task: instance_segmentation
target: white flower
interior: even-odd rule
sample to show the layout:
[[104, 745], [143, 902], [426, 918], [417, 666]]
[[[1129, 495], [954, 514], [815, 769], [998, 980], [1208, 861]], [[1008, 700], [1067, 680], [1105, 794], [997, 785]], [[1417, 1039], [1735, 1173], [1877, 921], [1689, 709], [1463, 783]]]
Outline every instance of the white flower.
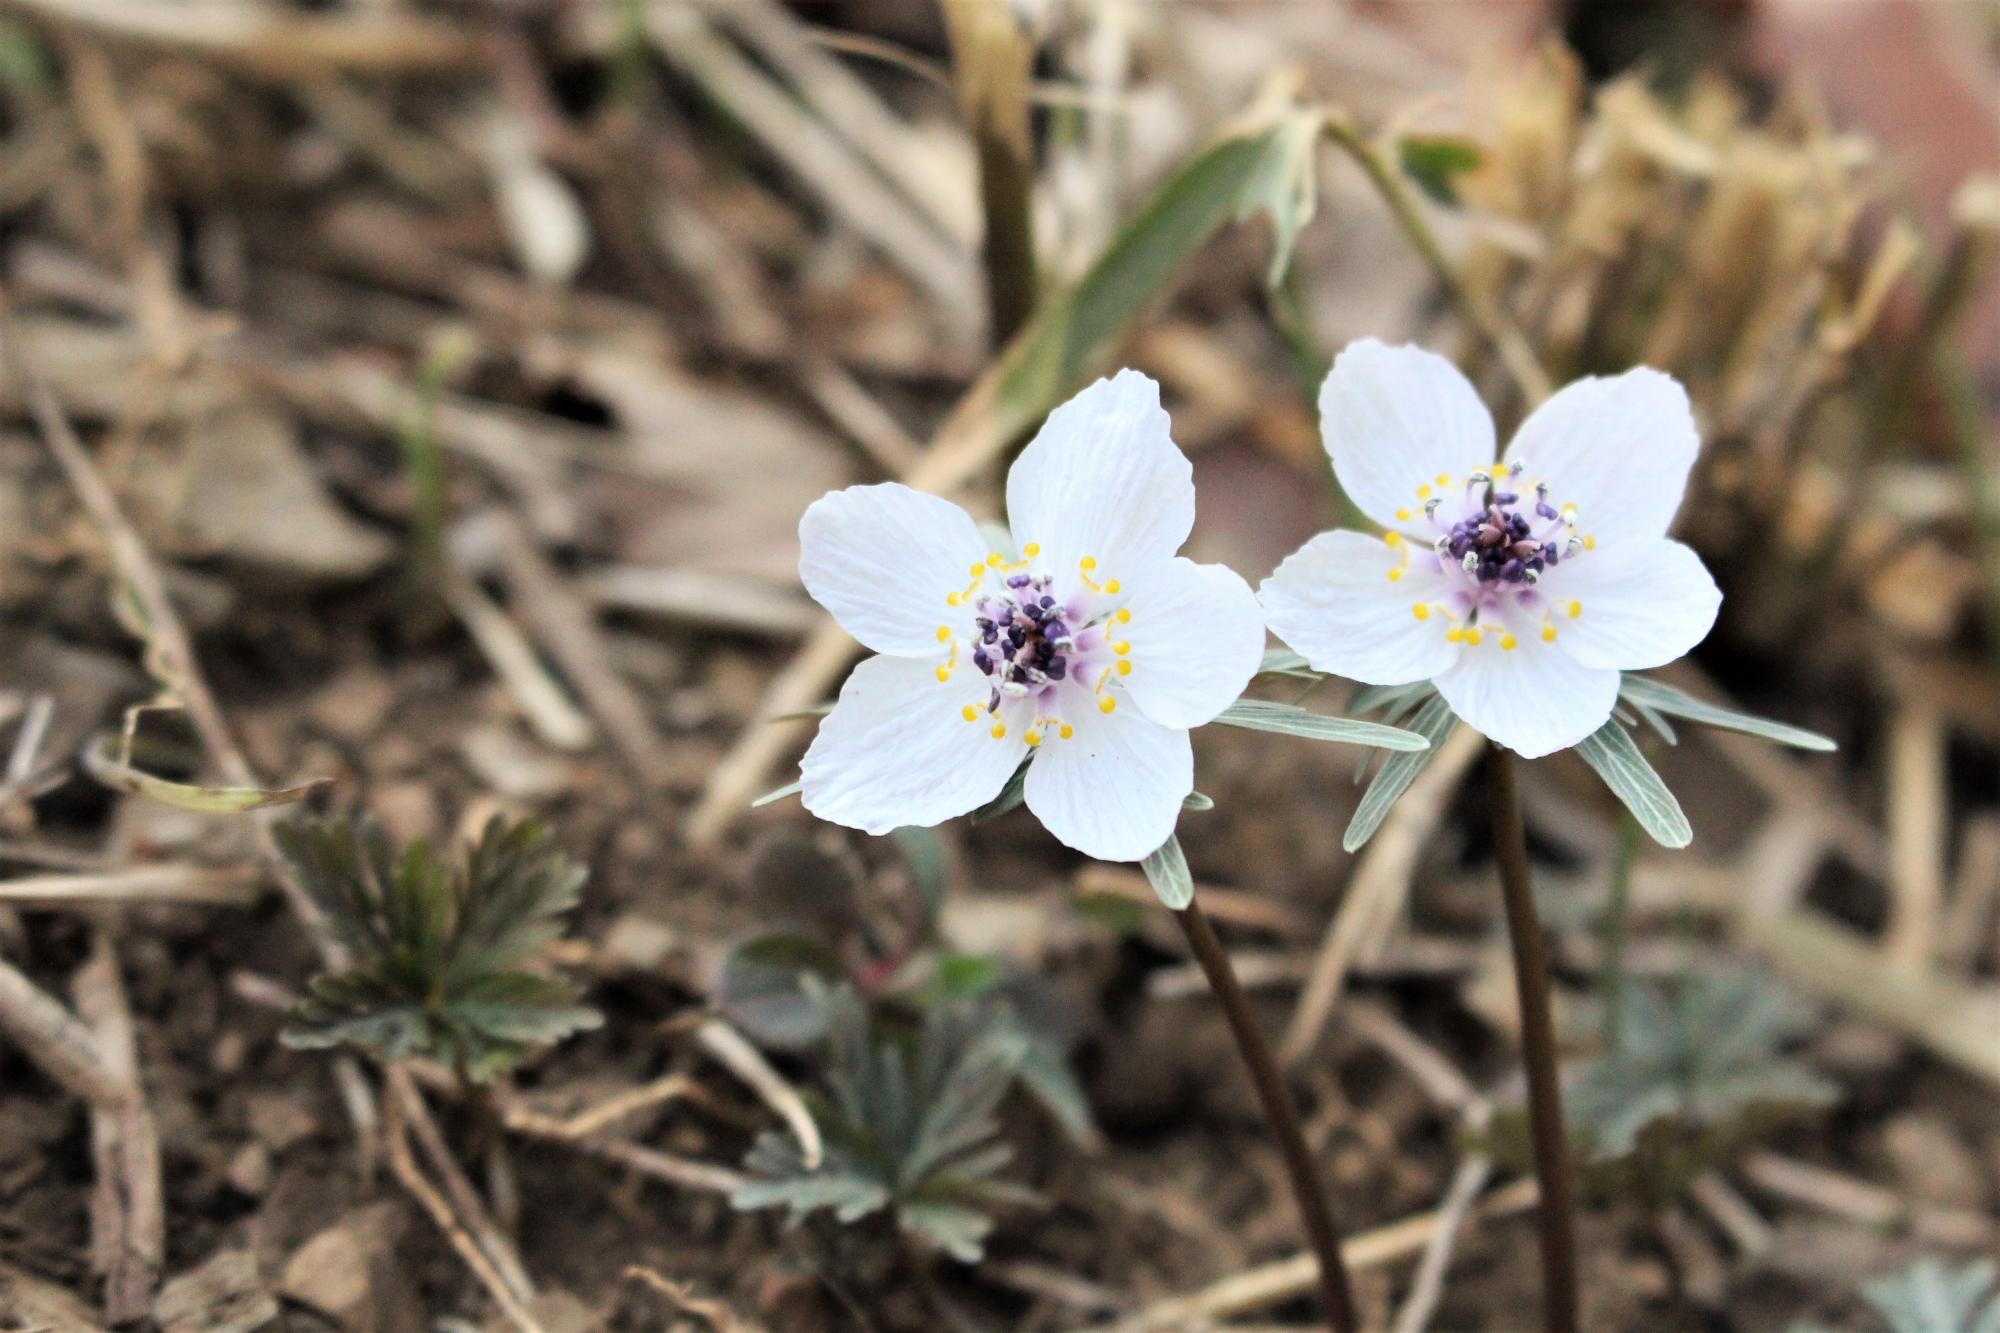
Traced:
[[1698, 437], [1685, 392], [1673, 378], [1648, 368], [1577, 381], [1554, 395], [1528, 418], [1498, 464], [1492, 420], [1465, 377], [1435, 353], [1365, 340], [1341, 352], [1320, 394], [1322, 433], [1340, 483], [1361, 511], [1388, 531], [1381, 539], [1349, 531], [1323, 532], [1286, 560], [1258, 590], [1271, 629], [1319, 670], [1382, 686], [1431, 680], [1458, 716], [1486, 736], [1528, 758], [1579, 743], [1610, 718], [1623, 671], [1665, 665], [1700, 642], [1714, 622], [1722, 595], [1694, 551], [1666, 537], [1697, 453]]
[[1176, 556], [1195, 518], [1192, 468], [1172, 441], [1156, 383], [1130, 369], [1091, 386], [1054, 412], [1012, 467], [1006, 489], [1012, 540], [995, 550], [958, 506], [898, 484], [856, 486], [815, 501], [801, 520], [801, 576], [809, 592], [861, 643], [879, 654], [856, 667], [802, 762], [803, 804], [818, 817], [878, 834], [900, 826], [929, 825], [972, 811], [996, 796], [1026, 757], [1025, 803], [1061, 842], [1102, 860], [1141, 860], [1168, 840], [1193, 781], [1189, 729], [1207, 722], [1238, 698], [1259, 664], [1265, 635], [1254, 593], [1233, 571]]

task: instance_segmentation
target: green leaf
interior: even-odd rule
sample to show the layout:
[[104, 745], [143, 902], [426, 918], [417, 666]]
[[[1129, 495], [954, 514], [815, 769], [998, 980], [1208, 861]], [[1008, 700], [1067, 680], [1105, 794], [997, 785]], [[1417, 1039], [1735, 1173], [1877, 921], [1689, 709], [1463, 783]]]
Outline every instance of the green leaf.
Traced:
[[294, 1009], [283, 1040], [299, 1048], [354, 1044], [384, 1062], [424, 1055], [476, 1079], [492, 1078], [537, 1048], [602, 1023], [569, 983], [519, 967], [559, 933], [557, 918], [576, 906], [587, 871], [566, 859], [540, 827], [530, 822], [511, 825], [495, 817], [458, 867], [439, 861], [421, 839], [396, 852], [378, 824], [304, 821], [274, 827], [273, 837], [297, 884], [324, 915], [320, 925], [352, 955], [348, 970], [315, 978], [307, 998]]
[[1266, 651], [1260, 663], [1257, 674], [1264, 675], [1279, 675], [1317, 680], [1322, 678], [1320, 673], [1313, 671], [1303, 656], [1289, 649], [1277, 648]]
[[1084, 378], [1094, 357], [1144, 309], [1181, 267], [1225, 222], [1261, 209], [1271, 211], [1278, 238], [1272, 272], [1281, 273], [1293, 238], [1311, 215], [1310, 196], [1301, 189], [1311, 172], [1310, 130], [1316, 135], [1321, 113], [1292, 107], [1238, 128], [1200, 151], [1156, 191], [1071, 289], [1046, 303], [1006, 351], [1001, 370], [993, 433], [1006, 439], [1026, 430]]
[[1893, 1276], [1876, 1279], [1863, 1285], [1863, 1294], [1887, 1322], [1894, 1333], [2000, 1333], [2000, 1295], [1991, 1295], [1997, 1268], [1992, 1260], [1978, 1260], [1954, 1269], [1926, 1256]]
[[1448, 207], [1458, 207], [1457, 178], [1478, 169], [1483, 159], [1482, 151], [1476, 143], [1458, 136], [1407, 134], [1397, 140], [1398, 161], [1402, 171], [1433, 201]]
[[[1598, 1158], [1607, 1159], [1644, 1151], [1643, 1135], [1658, 1124], [1702, 1133], [1701, 1160], [1674, 1164], [1678, 1172], [1700, 1171], [1744, 1128], [1759, 1127], [1767, 1118], [1750, 1114], [1759, 1110], [1790, 1111], [1827, 1105], [1838, 1097], [1838, 1088], [1782, 1054], [1785, 1046], [1810, 1034], [1813, 1014], [1758, 970], [1742, 968], [1686, 980], [1670, 993], [1650, 984], [1634, 983], [1624, 988], [1618, 1049], [1580, 1068], [1569, 1096], [1571, 1121]], [[1661, 1135], [1661, 1141], [1684, 1145], [1695, 1141], [1687, 1131]]]
[[1621, 696], [1637, 708], [1651, 710], [1708, 726], [1735, 731], [1797, 748], [1820, 752], [1832, 752], [1838, 748], [1832, 739], [1814, 732], [1731, 710], [1700, 700], [1660, 681], [1628, 673], [1621, 682]]
[[1233, 217], [1240, 223], [1259, 211], [1269, 216], [1275, 233], [1272, 256], [1266, 275], [1267, 286], [1275, 291], [1283, 284], [1299, 234], [1311, 222], [1317, 207], [1316, 161], [1319, 138], [1324, 121], [1323, 112], [1302, 108], [1286, 113], [1271, 130], [1270, 142], [1257, 171], [1243, 189], [1242, 199]]
[[1146, 877], [1163, 904], [1172, 910], [1181, 911], [1193, 901], [1194, 881], [1177, 837], [1171, 836], [1163, 845], [1145, 858], [1141, 865]]
[[300, 785], [278, 789], [202, 786], [180, 783], [143, 772], [113, 757], [111, 737], [102, 737], [82, 753], [83, 768], [98, 782], [163, 804], [198, 813], [240, 813], [298, 802], [332, 781], [329, 777], [314, 779]]
[[[713, 986], [713, 999], [720, 1011], [759, 1044], [782, 1050], [808, 1049], [825, 1036], [825, 1018], [820, 1001], [825, 985], [844, 979], [847, 971], [834, 949], [822, 940], [795, 934], [771, 934], [754, 937], [732, 948], [724, 957]], [[808, 984], [809, 979], [823, 983], [818, 988]]]
[[982, 823], [1009, 812], [1025, 802], [1025, 782], [1029, 760], [1024, 760], [1016, 769], [998, 795], [990, 801], [972, 812], [969, 818], [973, 824]]
[[1621, 724], [1611, 719], [1575, 747], [1578, 754], [1585, 759], [1655, 841], [1668, 848], [1683, 848], [1691, 843], [1693, 834], [1690, 824], [1674, 796]]
[[1389, 756], [1366, 790], [1343, 836], [1343, 847], [1350, 852], [1357, 851], [1370, 840], [1395, 804], [1414, 781], [1458, 721], [1442, 697], [1434, 695], [1418, 711], [1410, 725], [1414, 733], [1425, 740], [1429, 748], [1419, 751], [1396, 753]]
[[890, 836], [896, 843], [911, 874], [913, 885], [928, 917], [933, 919], [941, 908], [949, 886], [950, 874], [949, 860], [943, 840], [934, 829], [926, 827], [905, 827], [892, 830]]
[[1184, 798], [1182, 805], [1183, 811], [1203, 812], [1215, 809], [1215, 803], [1213, 799], [1198, 791], [1194, 791]]
[[802, 781], [794, 781], [764, 794], [751, 802], [751, 808], [760, 808], [799, 794], [802, 789]]
[[1315, 713], [1291, 705], [1269, 701], [1244, 699], [1232, 704], [1214, 719], [1218, 723], [1249, 729], [1321, 740], [1372, 746], [1389, 750], [1413, 752], [1429, 749], [1429, 742], [1421, 735], [1379, 723]]

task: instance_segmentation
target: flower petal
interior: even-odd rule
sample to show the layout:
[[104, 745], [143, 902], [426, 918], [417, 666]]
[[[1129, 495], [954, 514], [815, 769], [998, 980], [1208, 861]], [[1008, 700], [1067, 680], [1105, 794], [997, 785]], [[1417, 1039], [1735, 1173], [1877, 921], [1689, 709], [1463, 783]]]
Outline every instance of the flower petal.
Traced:
[[983, 707], [987, 696], [986, 678], [963, 668], [946, 683], [937, 682], [935, 662], [877, 655], [856, 666], [802, 761], [802, 800], [807, 810], [822, 819], [878, 835], [904, 826], [929, 826], [971, 811], [997, 795], [1028, 751], [1021, 728], [1011, 726], [1002, 740], [989, 734], [995, 720], [981, 712], [970, 722], [961, 713], [965, 706]]
[[1502, 650], [1490, 636], [1481, 647], [1465, 649], [1454, 667], [1436, 678], [1435, 685], [1456, 714], [1474, 729], [1525, 758], [1536, 758], [1577, 744], [1611, 717], [1621, 678], [1615, 669], [1586, 667], [1554, 645], [1523, 637], [1515, 651]]
[[1027, 805], [1059, 841], [1080, 852], [1107, 861], [1139, 861], [1154, 851], [1173, 833], [1183, 801], [1193, 788], [1193, 758], [1188, 732], [1154, 723], [1134, 708], [1122, 708], [1108, 715], [1087, 708], [1074, 717], [1072, 737], [1043, 743], [1030, 766], [1024, 788]]
[[1098, 560], [1106, 576], [1124, 577], [1140, 568], [1173, 557], [1190, 533], [1196, 507], [1191, 465], [1171, 439], [1169, 417], [1160, 404], [1158, 384], [1138, 371], [1122, 370], [1113, 379], [1096, 381], [1053, 412], [1013, 465], [1007, 482], [1007, 508], [1015, 541], [1040, 545], [1043, 567], [1068, 574], [1084, 556]]
[[950, 502], [896, 483], [851, 487], [825, 495], [808, 508], [800, 522], [800, 573], [807, 590], [851, 635], [873, 651], [908, 656], [935, 654], [938, 626], [970, 616], [947, 605], [947, 596], [967, 583], [969, 567], [983, 560], [989, 549], [969, 515]]
[[1460, 487], [1471, 470], [1491, 468], [1498, 455], [1492, 418], [1465, 377], [1446, 358], [1413, 346], [1391, 347], [1371, 338], [1349, 344], [1338, 356], [1318, 395], [1322, 438], [1343, 489], [1366, 516], [1383, 526], [1428, 535], [1417, 487], [1435, 486], [1438, 475], [1450, 476]]
[[1546, 479], [1554, 505], [1576, 504], [1580, 530], [1600, 541], [1663, 537], [1680, 503], [1700, 444], [1686, 391], [1670, 375], [1642, 366], [1613, 378], [1592, 377], [1573, 382], [1548, 399], [1523, 423], [1509, 448], [1506, 461], [1524, 463], [1526, 480]]
[[1260, 664], [1266, 638], [1262, 611], [1248, 584], [1232, 570], [1179, 557], [1136, 580], [1124, 608], [1132, 614], [1129, 622], [1109, 624], [1106, 633], [1131, 645], [1132, 673], [1123, 679], [1124, 688], [1142, 713], [1166, 727], [1189, 728], [1206, 724], [1241, 695]]
[[1573, 602], [1579, 613], [1574, 619], [1558, 618], [1559, 646], [1584, 665], [1636, 670], [1662, 666], [1684, 655], [1705, 637], [1715, 622], [1722, 595], [1697, 554], [1681, 543], [1663, 538], [1607, 545], [1564, 562], [1544, 576], [1540, 587], [1562, 609]]
[[[1314, 668], [1368, 684], [1393, 685], [1429, 679], [1449, 669], [1461, 650], [1445, 638], [1448, 623], [1430, 604], [1447, 586], [1429, 550], [1415, 552], [1405, 568], [1396, 549], [1354, 531], [1321, 533], [1287, 559], [1261, 584], [1258, 594], [1270, 629], [1291, 648], [1305, 656]], [[1404, 568], [1401, 579], [1390, 581], [1389, 571]]]

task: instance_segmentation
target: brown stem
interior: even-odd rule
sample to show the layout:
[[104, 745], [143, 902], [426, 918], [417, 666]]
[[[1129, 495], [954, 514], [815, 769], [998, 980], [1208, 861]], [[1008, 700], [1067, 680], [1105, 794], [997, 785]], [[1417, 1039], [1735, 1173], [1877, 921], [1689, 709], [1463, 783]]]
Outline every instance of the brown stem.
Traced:
[[1196, 900], [1175, 914], [1208, 981], [1221, 1006], [1255, 1086], [1261, 1106], [1283, 1156], [1308, 1241], [1318, 1259], [1322, 1301], [1335, 1333], [1354, 1333], [1358, 1328], [1347, 1271], [1340, 1250], [1339, 1233], [1324, 1189], [1271, 1049], [1257, 1026], [1246, 995], [1226, 953]]
[[1573, 1185], [1558, 1070], [1559, 1059], [1552, 1023], [1550, 981], [1535, 904], [1512, 754], [1489, 743], [1490, 812], [1513, 956], [1529, 1095], [1529, 1118], [1540, 1201], [1538, 1207], [1545, 1302], [1544, 1326], [1548, 1333], [1575, 1333], [1578, 1327], [1578, 1290], [1575, 1265]]

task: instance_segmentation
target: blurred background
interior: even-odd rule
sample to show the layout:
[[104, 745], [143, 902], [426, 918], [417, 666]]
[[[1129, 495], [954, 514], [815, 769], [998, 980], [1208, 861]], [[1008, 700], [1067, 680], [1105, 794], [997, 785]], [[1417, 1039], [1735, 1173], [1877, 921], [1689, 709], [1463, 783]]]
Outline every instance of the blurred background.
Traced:
[[[1350, 520], [1321, 452], [1312, 395], [1334, 352], [1356, 336], [1420, 342], [1454, 356], [1511, 430], [1546, 381], [1652, 363], [1689, 386], [1705, 448], [1680, 524], [1727, 593], [1715, 635], [1665, 677], [1690, 692], [1834, 737], [1838, 754], [1802, 755], [1717, 731], [1650, 746], [1697, 832], [1688, 852], [1654, 849], [1580, 762], [1538, 762], [1525, 794], [1590, 1156], [1587, 1327], [1972, 1331], [2000, 1248], [2000, 362], [2000, 6], [1989, 0], [1015, 0], [6, 0], [0, 33], [0, 1051], [0, 1325], [25, 1328], [1203, 1329], [1313, 1326], [1291, 1203], [1218, 1015], [1141, 875], [1069, 856], [1023, 814], [879, 840], [816, 824], [778, 789], [853, 653], [796, 584], [797, 518], [826, 489], [901, 477], [994, 513], [1006, 457], [1056, 401], [1118, 364], [1158, 378], [1202, 497], [1192, 553], [1259, 579], [1310, 534]], [[1197, 738], [1197, 784], [1218, 806], [1181, 824], [1193, 871], [1282, 1052], [1349, 1233], [1371, 1327], [1528, 1328], [1536, 1270], [1518, 1142], [1515, 1018], [1473, 745], [1445, 746], [1366, 850], [1341, 851], [1363, 752], [1212, 728]], [[156, 799], [133, 774], [270, 789], [325, 777], [306, 809], [374, 814], [394, 839], [454, 839], [498, 813], [539, 818], [592, 878], [553, 958], [607, 1020], [478, 1095], [417, 1070], [431, 1202], [406, 1178], [401, 1086], [355, 1058], [280, 1046], [286, 1008], [316, 972], [315, 938], [271, 876], [254, 819]], [[731, 1207], [756, 1134], [853, 1072], [800, 987], [808, 972], [860, 997], [863, 1043], [1003, 1013], [1032, 1058], [976, 1135], [1012, 1158], [922, 1197], [978, 1215], [971, 1263], [907, 1199], [852, 1226]], [[144, 703], [127, 768], [101, 761], [129, 708]]]

